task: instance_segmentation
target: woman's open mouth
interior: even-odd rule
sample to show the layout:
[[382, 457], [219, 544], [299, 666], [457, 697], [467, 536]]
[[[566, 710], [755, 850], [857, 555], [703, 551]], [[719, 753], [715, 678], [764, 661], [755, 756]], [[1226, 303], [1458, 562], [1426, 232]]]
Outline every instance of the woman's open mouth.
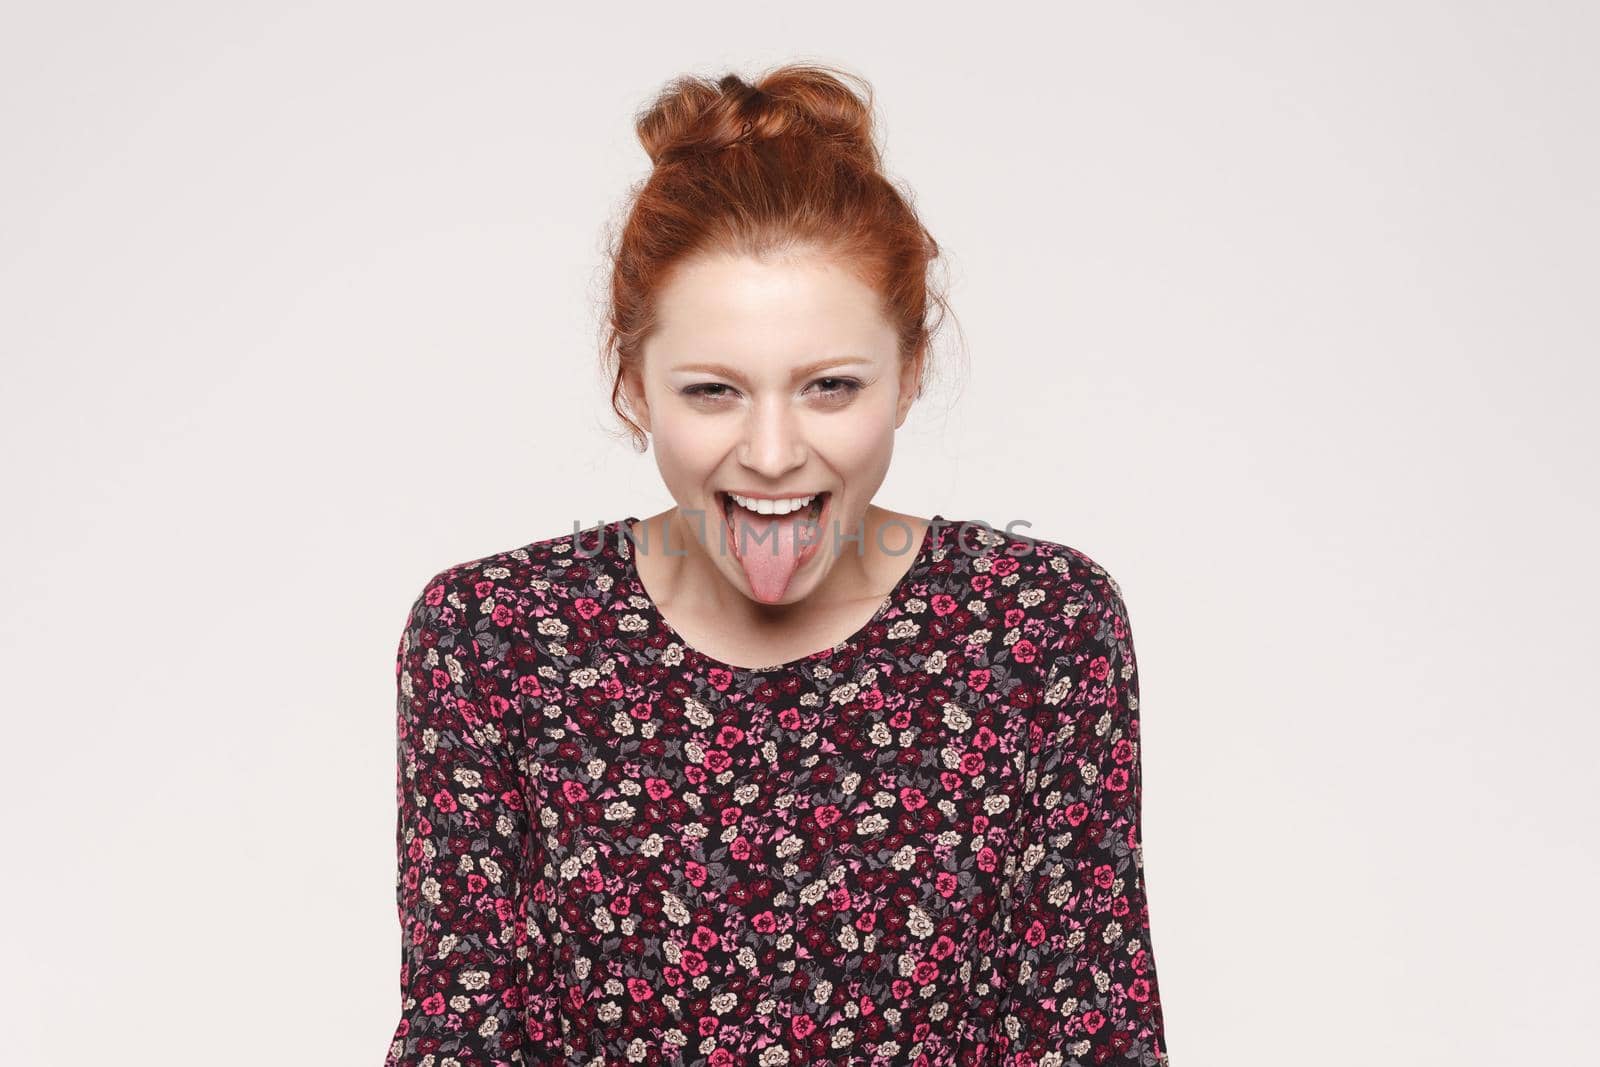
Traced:
[[715, 494], [734, 554], [757, 598], [774, 602], [781, 598], [795, 572], [815, 555], [822, 541], [831, 500], [831, 491], [778, 500], [753, 498], [719, 489]]
[[799, 513], [814, 523], [819, 520], [831, 491], [822, 491], [808, 496], [773, 502], [773, 508], [769, 511], [758, 510], [762, 503], [755, 498], [742, 497], [725, 490], [717, 490], [715, 495], [726, 522], [731, 522], [736, 516], [757, 519], [769, 517], [781, 519]]

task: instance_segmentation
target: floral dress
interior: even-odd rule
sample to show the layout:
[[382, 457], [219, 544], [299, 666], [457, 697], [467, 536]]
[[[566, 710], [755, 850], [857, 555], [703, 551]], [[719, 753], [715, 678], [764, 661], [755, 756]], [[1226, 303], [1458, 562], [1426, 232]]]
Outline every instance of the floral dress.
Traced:
[[641, 1065], [1167, 1065], [1141, 858], [1138, 678], [1127, 609], [1113, 577], [1078, 549], [933, 516], [908, 570], [868, 623], [832, 648], [764, 669], [727, 665], [689, 646], [660, 615], [638, 577], [628, 517], [455, 565], [430, 578], [412, 605], [397, 649], [397, 900], [400, 923], [400, 1011], [384, 1067], [514, 1064]]

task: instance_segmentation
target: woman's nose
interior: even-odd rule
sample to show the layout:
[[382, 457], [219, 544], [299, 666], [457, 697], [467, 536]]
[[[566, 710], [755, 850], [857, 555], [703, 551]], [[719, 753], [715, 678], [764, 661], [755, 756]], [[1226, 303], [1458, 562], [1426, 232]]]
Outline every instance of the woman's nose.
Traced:
[[768, 478], [776, 479], [805, 463], [808, 451], [801, 425], [791, 412], [779, 405], [765, 405], [753, 408], [747, 420], [739, 458], [744, 466]]

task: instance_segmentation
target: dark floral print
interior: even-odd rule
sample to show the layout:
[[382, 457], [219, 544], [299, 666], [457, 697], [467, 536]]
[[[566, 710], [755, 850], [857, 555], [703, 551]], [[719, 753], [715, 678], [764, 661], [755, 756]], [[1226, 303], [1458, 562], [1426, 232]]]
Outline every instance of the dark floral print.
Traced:
[[398, 650], [397, 899], [402, 932], [401, 1009], [385, 1067], [511, 1064], [786, 1065], [810, 1063], [1067, 1067], [1094, 1064], [1168, 1064], [1141, 862], [1138, 680], [1127, 608], [1112, 576], [1079, 550], [934, 517], [907, 572], [868, 623], [836, 646], [772, 668], [736, 668], [686, 645], [645, 595], [626, 533], [637, 519], [617, 520], [447, 568], [429, 580], [411, 607]]

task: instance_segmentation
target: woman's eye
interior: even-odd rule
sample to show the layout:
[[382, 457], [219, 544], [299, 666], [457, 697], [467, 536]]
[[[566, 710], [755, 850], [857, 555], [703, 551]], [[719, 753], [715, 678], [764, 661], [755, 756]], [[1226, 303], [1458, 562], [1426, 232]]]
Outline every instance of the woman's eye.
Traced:
[[[859, 380], [845, 377], [828, 377], [815, 380], [823, 396], [831, 398], [852, 396], [863, 387]], [[693, 398], [720, 399], [736, 395], [731, 388], [721, 383], [700, 383], [683, 388], [683, 395]]]
[[831, 377], [819, 379], [819, 383], [834, 383], [836, 387], [822, 390], [826, 394], [832, 396], [844, 396], [852, 394], [861, 388], [861, 383], [856, 379]]

